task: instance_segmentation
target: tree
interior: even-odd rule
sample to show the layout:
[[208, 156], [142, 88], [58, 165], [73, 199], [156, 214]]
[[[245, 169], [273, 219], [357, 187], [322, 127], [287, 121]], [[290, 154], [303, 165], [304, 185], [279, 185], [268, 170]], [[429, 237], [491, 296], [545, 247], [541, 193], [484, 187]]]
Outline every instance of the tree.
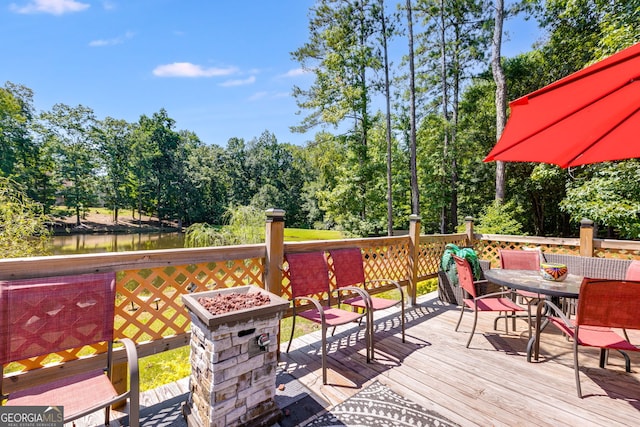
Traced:
[[379, 45], [376, 37], [379, 33], [378, 2], [373, 0], [319, 0], [311, 10], [310, 26], [310, 41], [291, 54], [304, 68], [313, 71], [315, 78], [314, 84], [307, 91], [295, 86], [293, 93], [300, 108], [312, 111], [295, 130], [306, 131], [320, 124], [327, 124], [335, 127], [344, 126], [348, 129], [340, 138], [355, 155], [348, 157], [352, 172], [349, 184], [357, 188], [352, 194], [356, 198], [360, 220], [367, 221], [367, 200], [361, 196], [365, 193], [371, 170], [368, 154], [368, 143], [369, 133], [372, 128], [371, 97], [379, 83], [374, 73], [382, 68]]
[[67, 206], [74, 208], [76, 215], [76, 225], [81, 225], [81, 215], [85, 208], [92, 206], [97, 199], [96, 186], [96, 175], [98, 164], [97, 146], [94, 130], [97, 123], [92, 109], [81, 105], [74, 107], [63, 104], [55, 104], [51, 111], [42, 114], [47, 132], [47, 140], [54, 148], [54, 158], [59, 168], [60, 177], [64, 181], [61, 193], [64, 197]]
[[181, 179], [180, 170], [176, 161], [176, 152], [181, 141], [178, 133], [174, 131], [175, 121], [169, 117], [164, 108], [150, 116], [142, 115], [135, 130], [133, 139], [134, 159], [133, 169], [134, 179], [134, 195], [138, 202], [138, 211], [153, 209], [161, 222], [168, 217], [175, 217], [181, 194], [176, 184]]
[[578, 224], [582, 218], [587, 218], [607, 227], [609, 237], [615, 232], [626, 238], [636, 239], [640, 238], [640, 182], [637, 178], [640, 174], [640, 163], [637, 159], [619, 162], [599, 164], [585, 170], [570, 183], [566, 198], [561, 202], [561, 209], [570, 214], [573, 221]]
[[386, 131], [385, 135], [387, 146], [386, 156], [387, 174], [387, 235], [393, 236], [393, 187], [392, 164], [392, 147], [391, 108], [390, 82], [389, 73], [390, 63], [388, 51], [388, 39], [393, 31], [388, 31], [387, 19], [385, 13], [385, 9], [384, 0], [380, 0], [379, 7], [379, 17], [381, 25], [381, 40], [383, 49], [384, 79], [385, 114], [386, 124]]
[[407, 0], [406, 4], [409, 54], [409, 141], [411, 180], [411, 189], [412, 213], [416, 215], [420, 215], [420, 200], [418, 186], [417, 163], [416, 118], [416, 101], [415, 70], [414, 43], [413, 27], [412, 6], [411, 0]]
[[421, 92], [431, 97], [432, 111], [439, 109], [442, 120], [441, 142], [443, 178], [440, 199], [442, 208], [440, 222], [440, 232], [452, 231], [458, 220], [458, 190], [457, 139], [460, 95], [465, 83], [469, 81], [478, 65], [483, 64], [488, 38], [488, 21], [486, 0], [447, 1], [443, 0], [421, 0], [416, 3], [416, 11], [421, 20], [424, 30], [420, 35], [418, 49], [421, 53], [419, 64], [421, 71]]
[[184, 162], [183, 170], [184, 176], [181, 184], [186, 194], [182, 201], [182, 205], [185, 210], [185, 220], [187, 224], [203, 222], [211, 224], [221, 224], [223, 215], [229, 204], [226, 173], [224, 164], [225, 154], [223, 149], [214, 145], [204, 145], [195, 135], [185, 132], [181, 132], [182, 139], [188, 134], [187, 142], [178, 157]]
[[46, 226], [47, 217], [43, 211], [42, 206], [28, 198], [15, 182], [5, 177], [0, 177], [0, 258], [12, 258], [16, 257], [46, 255], [48, 251], [47, 246], [49, 239], [50, 233]]
[[96, 135], [105, 171], [105, 195], [107, 203], [113, 209], [114, 221], [117, 224], [120, 207], [130, 206], [131, 194], [131, 157], [133, 141], [132, 136], [132, 126], [124, 120], [119, 120], [108, 117], [98, 123], [96, 130]]
[[[507, 92], [506, 81], [502, 67], [501, 54], [502, 39], [504, 16], [504, 0], [495, 0], [495, 6], [494, 29], [492, 43], [492, 56], [491, 67], [494, 80], [496, 87], [495, 99], [496, 113], [496, 141], [499, 140], [506, 124], [506, 110], [507, 106], [506, 93]], [[505, 164], [501, 161], [496, 162], [496, 188], [495, 199], [499, 202], [504, 201], [505, 195]]]

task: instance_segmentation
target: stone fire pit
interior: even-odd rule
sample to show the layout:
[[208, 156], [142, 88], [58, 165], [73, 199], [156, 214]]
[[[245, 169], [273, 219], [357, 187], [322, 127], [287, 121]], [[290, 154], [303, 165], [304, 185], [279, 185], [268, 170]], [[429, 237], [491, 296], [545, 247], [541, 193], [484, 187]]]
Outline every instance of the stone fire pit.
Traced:
[[[191, 315], [191, 350], [190, 361], [192, 366], [189, 397], [183, 409], [189, 426], [205, 427], [248, 426], [271, 426], [281, 418], [281, 412], [275, 402], [277, 355], [277, 337], [279, 329], [279, 322], [289, 305], [288, 301], [255, 286], [244, 286], [184, 295], [182, 300]], [[237, 309], [214, 315], [198, 301], [203, 297], [208, 305], [222, 306], [228, 302], [213, 304], [214, 300], [206, 300], [220, 296], [230, 298], [230, 294], [234, 294], [233, 305], [244, 300], [253, 300], [256, 293], [268, 297], [268, 304]]]

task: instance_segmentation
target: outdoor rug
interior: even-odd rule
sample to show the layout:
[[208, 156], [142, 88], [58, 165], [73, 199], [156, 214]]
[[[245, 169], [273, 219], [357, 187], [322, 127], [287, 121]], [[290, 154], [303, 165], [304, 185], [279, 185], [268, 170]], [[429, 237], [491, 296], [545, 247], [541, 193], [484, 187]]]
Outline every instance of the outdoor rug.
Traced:
[[458, 426], [446, 418], [415, 403], [399, 395], [384, 385], [376, 381], [344, 402], [337, 405], [327, 413], [322, 415], [305, 425], [309, 427], [348, 426], [352, 427], [363, 426], [370, 427], [374, 426], [395, 427]]

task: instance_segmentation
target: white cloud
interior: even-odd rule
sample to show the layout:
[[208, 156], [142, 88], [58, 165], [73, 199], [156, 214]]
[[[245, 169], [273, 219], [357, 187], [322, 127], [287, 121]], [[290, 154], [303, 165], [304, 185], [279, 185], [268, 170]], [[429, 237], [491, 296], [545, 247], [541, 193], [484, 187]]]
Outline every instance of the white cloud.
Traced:
[[241, 79], [235, 80], [229, 80], [224, 82], [219, 85], [225, 87], [241, 86], [246, 85], [253, 84], [256, 80], [255, 76], [251, 76], [246, 79], [240, 80]]
[[160, 77], [188, 77], [192, 78], [197, 77], [207, 77], [226, 76], [234, 73], [238, 70], [234, 67], [220, 68], [213, 67], [207, 68], [194, 64], [186, 62], [177, 62], [175, 63], [162, 65], [158, 66], [153, 70], [153, 74]]
[[94, 47], [110, 46], [124, 43], [126, 40], [132, 38], [135, 34], [132, 32], [128, 32], [121, 36], [110, 39], [104, 39], [94, 40], [89, 43], [89, 46]]
[[33, 0], [24, 6], [20, 6], [12, 2], [9, 7], [14, 12], [23, 14], [46, 13], [56, 15], [62, 15], [66, 13], [79, 12], [91, 7], [88, 3], [84, 3], [74, 0]]
[[302, 68], [296, 68], [298, 69], [293, 69], [281, 75], [280, 77], [298, 77], [309, 73], [311, 71], [306, 70]]

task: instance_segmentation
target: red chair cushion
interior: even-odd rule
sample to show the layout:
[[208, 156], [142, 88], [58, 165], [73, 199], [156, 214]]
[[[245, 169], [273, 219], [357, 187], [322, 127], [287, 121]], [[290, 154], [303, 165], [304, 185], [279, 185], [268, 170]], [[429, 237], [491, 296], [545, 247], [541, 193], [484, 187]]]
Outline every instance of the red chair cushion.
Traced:
[[464, 303], [470, 308], [475, 309], [476, 302], [478, 311], [524, 311], [525, 309], [515, 303], [511, 300], [507, 298], [485, 298], [483, 299], [479, 299], [475, 301], [475, 303], [473, 299], [464, 299]]
[[[335, 308], [323, 307], [326, 325], [335, 326], [341, 325], [355, 321], [364, 316], [364, 314]], [[316, 323], [321, 323], [321, 317], [318, 310], [308, 310], [298, 314], [302, 317]]]
[[[385, 298], [371, 297], [371, 301], [373, 310], [382, 310], [396, 305], [402, 302], [396, 299], [397, 300], [389, 299]], [[365, 308], [365, 302], [359, 297], [358, 297], [345, 300], [344, 303], [359, 308]]]
[[6, 403], [7, 406], [64, 406], [64, 418], [69, 418], [81, 411], [112, 399], [118, 395], [108, 377], [100, 369], [64, 378], [51, 383], [12, 393]]

